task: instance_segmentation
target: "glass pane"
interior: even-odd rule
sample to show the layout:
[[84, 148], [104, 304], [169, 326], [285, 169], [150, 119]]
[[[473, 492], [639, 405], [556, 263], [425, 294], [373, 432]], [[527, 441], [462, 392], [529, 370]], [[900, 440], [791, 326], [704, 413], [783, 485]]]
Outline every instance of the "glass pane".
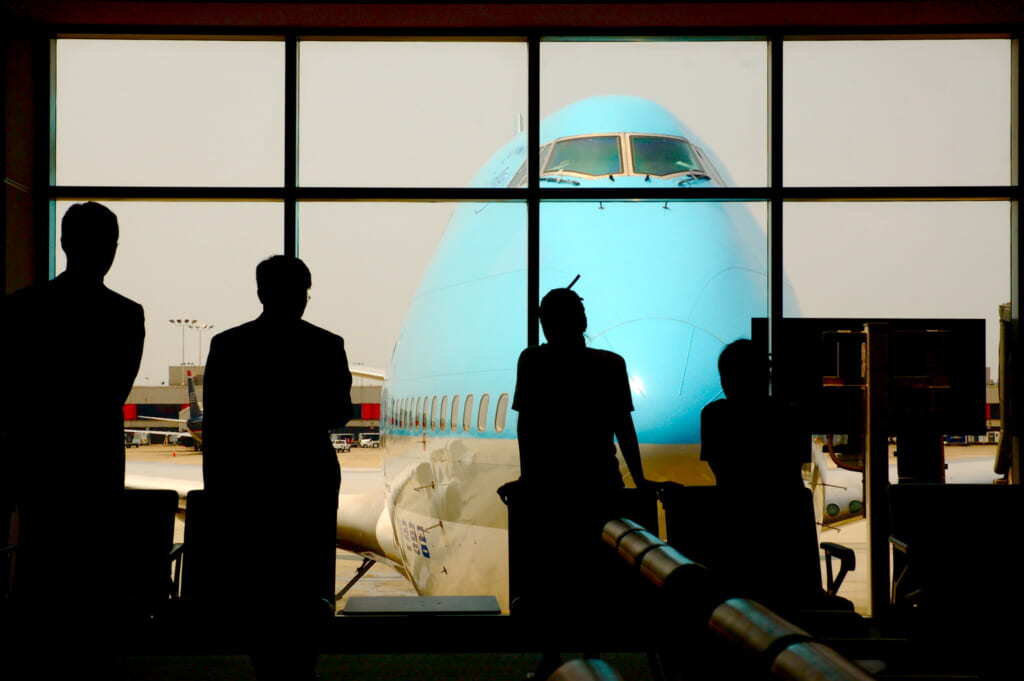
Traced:
[[526, 44], [521, 42], [425, 42], [303, 41], [300, 46], [300, 183], [306, 186], [410, 186], [419, 187], [468, 186], [484, 161], [517, 132], [518, 121], [526, 116]]
[[[397, 203], [302, 203], [299, 210], [299, 254], [313, 272], [313, 287], [305, 318], [343, 336], [350, 361], [363, 363], [375, 370], [386, 371], [407, 309], [439, 243], [453, 208], [453, 204]], [[416, 408], [416, 421], [421, 418], [423, 406]], [[404, 393], [394, 393], [397, 398], [406, 397]]]
[[556, 143], [542, 172], [546, 173], [563, 171], [588, 175], [598, 175], [622, 173], [622, 161], [619, 146], [619, 138], [614, 136], [594, 136], [563, 140]]
[[[727, 185], [764, 186], [767, 182], [767, 51], [765, 42], [653, 41], [629, 42], [544, 42], [541, 46], [541, 84], [542, 145], [558, 137], [626, 132], [677, 135], [706, 151]], [[597, 96], [613, 96], [586, 110], [579, 107], [555, 117], [551, 115], [572, 104]]]
[[[283, 210], [280, 204], [228, 202], [124, 202], [104, 202], [118, 217], [120, 235], [117, 256], [105, 282], [107, 286], [144, 306], [146, 321], [146, 336], [142, 362], [136, 385], [160, 385], [168, 382], [169, 365], [204, 364], [211, 335], [258, 317], [262, 310], [256, 294], [255, 271], [258, 262], [282, 251]], [[60, 238], [60, 219], [72, 202], [57, 202], [57, 242]], [[64, 271], [66, 260], [58, 247], [56, 254], [56, 272]], [[168, 322], [188, 319], [190, 326]]]
[[831, 203], [792, 203], [785, 206], [784, 266], [796, 296], [784, 307], [787, 317], [873, 317], [986, 318], [986, 362], [995, 378], [998, 365], [998, 305], [1010, 301], [1010, 206], [1000, 202], [881, 202]]
[[699, 410], [719, 393], [717, 358], [726, 343], [750, 334], [751, 318], [767, 314], [767, 258], [764, 204], [644, 201], [550, 202], [541, 204], [540, 285], [542, 295], [552, 288], [565, 287], [579, 274], [573, 289], [583, 297], [588, 320], [587, 345], [616, 352], [625, 358], [633, 390], [634, 418], [641, 443], [699, 443]]
[[663, 176], [686, 171], [703, 170], [688, 142], [684, 140], [675, 138], [634, 135], [630, 137], [632, 148], [634, 170], [639, 174], [648, 174], [658, 176]]
[[1010, 40], [894, 40], [868, 41], [786, 42], [784, 57], [785, 119], [784, 123], [785, 183], [803, 186], [842, 185], [881, 186], [1003, 185], [1010, 182]]
[[196, 186], [280, 186], [283, 180], [284, 100], [284, 48], [281, 42], [238, 41], [84, 40], [57, 40], [56, 67], [56, 180], [61, 185]]

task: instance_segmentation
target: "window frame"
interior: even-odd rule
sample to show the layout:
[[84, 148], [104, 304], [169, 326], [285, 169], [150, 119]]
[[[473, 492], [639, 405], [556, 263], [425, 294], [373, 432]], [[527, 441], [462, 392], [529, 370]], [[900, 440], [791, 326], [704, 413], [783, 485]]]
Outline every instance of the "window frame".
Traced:
[[[959, 201], [1009, 201], [1013, 206], [1011, 244], [1019, 244], [1018, 207], [1022, 194], [1019, 179], [1019, 113], [1021, 60], [1020, 31], [966, 27], [958, 32], [940, 28], [879, 28], [866, 31], [808, 26], [786, 31], [685, 30], [648, 32], [609, 28], [579, 32], [535, 29], [493, 33], [477, 30], [330, 30], [303, 28], [266, 30], [219, 27], [197, 27], [182, 31], [154, 30], [128, 33], [120, 25], [68, 31], [53, 26], [49, 36], [49, 87], [38, 89], [40, 111], [50, 111], [51, 126], [39, 126], [39, 149], [49, 149], [48, 187], [42, 200], [49, 221], [35, 223], [48, 230], [40, 242], [49, 244], [48, 252], [39, 251], [49, 277], [54, 277], [56, 200], [172, 200], [271, 201], [283, 203], [282, 252], [288, 256], [297, 254], [297, 206], [302, 201], [454, 201], [459, 202], [524, 201], [527, 207], [527, 250], [526, 325], [528, 345], [539, 344], [539, 206], [543, 201], [568, 199], [592, 201], [629, 199], [762, 202], [768, 204], [769, 343], [777, 346], [779, 321], [783, 318], [783, 206], [790, 201], [948, 200]], [[298, 182], [298, 51], [302, 40], [365, 40], [377, 37], [388, 40], [518, 41], [527, 43], [527, 120], [536, 123], [540, 118], [540, 44], [585, 39], [611, 42], [644, 39], [672, 41], [698, 40], [763, 41], [768, 51], [767, 83], [769, 96], [767, 131], [769, 173], [766, 187], [604, 188], [571, 188], [541, 187], [539, 125], [527, 127], [527, 178], [526, 187], [480, 188], [415, 188], [299, 187]], [[55, 184], [56, 153], [54, 61], [56, 40], [84, 36], [99, 39], [199, 39], [284, 41], [285, 49], [284, 183], [282, 187], [177, 187], [73, 186]], [[995, 186], [850, 186], [796, 187], [783, 184], [783, 46], [788, 42], [804, 40], [956, 39], [961, 38], [1011, 39], [1014, 81], [1011, 85], [1011, 105], [1013, 109], [1010, 184]], [[1011, 275], [1011, 298], [1016, 310], [1019, 276], [1015, 257]], [[690, 143], [704, 161], [702, 150]]]

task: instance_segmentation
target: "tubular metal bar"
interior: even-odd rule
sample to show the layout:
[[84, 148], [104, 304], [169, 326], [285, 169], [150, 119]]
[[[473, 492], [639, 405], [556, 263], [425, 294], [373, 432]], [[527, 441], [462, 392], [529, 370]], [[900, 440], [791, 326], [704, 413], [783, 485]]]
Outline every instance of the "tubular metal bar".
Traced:
[[626, 534], [645, 529], [640, 525], [628, 519], [622, 518], [609, 520], [605, 525], [602, 532], [602, 539], [605, 544], [617, 551], [620, 541]]
[[808, 641], [812, 638], [807, 632], [797, 627], [757, 602], [746, 599], [733, 598], [714, 609], [708, 626], [713, 633], [735, 644], [745, 652], [765, 659], [766, 664], [775, 658], [782, 650], [795, 643]]
[[559, 666], [549, 677], [550, 681], [622, 681], [622, 677], [605, 661], [598, 659], [573, 659]]
[[816, 642], [798, 642], [784, 649], [776, 656], [771, 666], [771, 671], [774, 675], [793, 681], [867, 681], [874, 678], [855, 664], [827, 646]]
[[664, 546], [664, 542], [647, 530], [642, 529], [627, 533], [619, 540], [617, 551], [618, 555], [631, 567], [639, 566], [645, 554], [653, 549]]

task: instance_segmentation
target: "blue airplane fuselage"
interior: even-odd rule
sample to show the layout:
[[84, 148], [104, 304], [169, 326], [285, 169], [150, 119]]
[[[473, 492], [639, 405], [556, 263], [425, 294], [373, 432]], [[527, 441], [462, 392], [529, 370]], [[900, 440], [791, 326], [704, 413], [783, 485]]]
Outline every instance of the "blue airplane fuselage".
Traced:
[[[767, 253], [765, 236], [745, 205], [736, 202], [639, 200], [573, 201], [572, 187], [679, 187], [682, 200], [687, 187], [719, 186], [725, 173], [693, 133], [661, 106], [639, 98], [610, 96], [581, 100], [542, 121], [539, 138], [547, 154], [550, 142], [578, 136], [605, 137], [602, 148], [618, 148], [623, 158], [611, 173], [595, 175], [568, 170], [542, 173], [543, 186], [565, 188], [565, 200], [547, 201], [540, 206], [540, 291], [566, 286], [580, 273], [575, 289], [584, 298], [588, 319], [587, 344], [615, 352], [626, 358], [635, 410], [633, 414], [647, 477], [708, 484], [713, 478], [698, 457], [700, 410], [720, 394], [716, 358], [727, 343], [750, 334], [750, 319], [767, 312]], [[422, 593], [488, 593], [482, 573], [506, 570], [505, 511], [494, 490], [519, 476], [515, 412], [509, 409], [518, 355], [527, 343], [526, 206], [518, 202], [460, 204], [412, 301], [393, 354], [383, 397], [382, 426], [388, 508], [395, 531], [394, 547], [414, 584]], [[702, 153], [703, 173], [653, 175], [642, 172], [640, 156], [629, 156], [635, 136], [686, 140]], [[521, 133], [496, 153], [474, 179], [473, 187], [505, 187], [515, 182], [526, 159], [526, 137]], [[571, 402], [576, 388], [551, 375], [550, 388]], [[474, 406], [463, 419], [467, 400]]]

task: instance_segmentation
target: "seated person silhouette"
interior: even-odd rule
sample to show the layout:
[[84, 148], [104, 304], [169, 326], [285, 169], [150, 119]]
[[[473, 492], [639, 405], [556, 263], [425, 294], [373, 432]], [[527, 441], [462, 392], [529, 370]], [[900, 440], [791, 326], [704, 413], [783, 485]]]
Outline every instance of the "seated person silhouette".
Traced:
[[708, 462], [719, 486], [730, 489], [745, 488], [766, 489], [781, 495], [788, 490], [804, 489], [801, 471], [802, 464], [810, 460], [810, 437], [802, 430], [794, 409], [768, 396], [769, 366], [767, 361], [750, 340], [740, 339], [726, 346], [717, 361], [724, 398], [707, 404], [701, 412], [701, 459]]
[[[732, 573], [736, 579], [746, 581], [752, 595], [768, 601], [797, 598], [802, 591], [820, 593], [820, 570], [816, 557], [816, 534], [809, 492], [803, 484], [802, 465], [810, 460], [810, 434], [803, 425], [797, 409], [768, 395], [769, 362], [750, 340], [741, 339], [727, 345], [717, 361], [724, 398], [707, 404], [701, 412], [701, 459], [706, 460], [715, 476], [720, 504], [707, 519], [722, 526], [719, 560], [711, 568]], [[729, 530], [747, 525], [756, 516], [766, 529], [739, 540]]]
[[[311, 284], [311, 273], [301, 260], [288, 256], [274, 256], [260, 263], [256, 269], [257, 293], [264, 311], [257, 319], [218, 334], [212, 339], [204, 382], [204, 483], [209, 503], [210, 532], [216, 532], [215, 557], [205, 596], [220, 600], [229, 611], [247, 613], [262, 652], [252, 658], [260, 678], [313, 678], [314, 650], [280, 647], [304, 626], [330, 614], [334, 598], [336, 514], [341, 472], [330, 438], [331, 429], [344, 426], [352, 417], [351, 380], [343, 338], [302, 320]], [[276, 545], [272, 559], [253, 565], [253, 556], [267, 546]]]

